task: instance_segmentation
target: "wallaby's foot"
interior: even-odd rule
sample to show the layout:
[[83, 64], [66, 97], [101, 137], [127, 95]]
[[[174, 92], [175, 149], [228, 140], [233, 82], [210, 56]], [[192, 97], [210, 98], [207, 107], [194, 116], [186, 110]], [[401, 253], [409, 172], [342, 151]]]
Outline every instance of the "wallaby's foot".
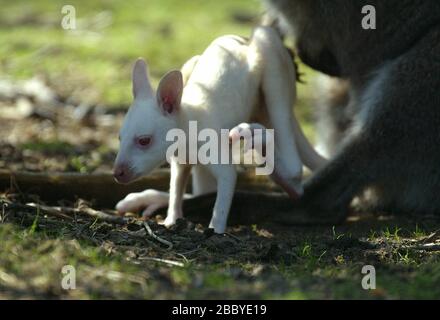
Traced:
[[168, 208], [167, 216], [164, 221], [158, 223], [168, 228], [176, 224], [177, 220], [183, 218], [183, 214], [182, 209], [176, 209]]
[[301, 177], [286, 177], [284, 176], [282, 171], [275, 169], [273, 173], [269, 177], [284, 190], [289, 196], [291, 199], [295, 200], [299, 199], [303, 194], [304, 192], [302, 184], [302, 180]]
[[215, 230], [213, 231], [217, 234], [224, 234], [226, 231], [227, 222], [225, 220], [221, 219], [215, 219], [213, 218], [210, 223], [208, 227]]
[[165, 226], [166, 228], [170, 228], [172, 226], [176, 224], [177, 219], [173, 217], [167, 217], [167, 218], [158, 224]]
[[163, 192], [151, 189], [149, 189], [142, 192], [129, 194], [122, 200], [116, 205], [116, 209], [121, 216], [128, 212], [135, 212], [143, 209], [142, 216], [144, 218], [150, 217], [153, 213], [159, 209], [168, 206], [169, 196], [168, 192]]

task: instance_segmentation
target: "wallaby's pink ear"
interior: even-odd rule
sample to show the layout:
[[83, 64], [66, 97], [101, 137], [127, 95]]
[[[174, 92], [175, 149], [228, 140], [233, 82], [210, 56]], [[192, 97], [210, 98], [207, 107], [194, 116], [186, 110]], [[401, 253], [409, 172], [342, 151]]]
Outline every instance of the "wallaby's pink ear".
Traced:
[[177, 111], [180, 106], [183, 88], [183, 79], [181, 71], [174, 70], [167, 73], [161, 80], [158, 87], [157, 93], [157, 97], [159, 105], [163, 110], [167, 114], [171, 114]]
[[153, 91], [151, 85], [148, 78], [147, 71], [147, 67], [146, 63], [142, 58], [138, 58], [134, 66], [132, 75], [133, 89], [133, 94], [134, 98], [147, 98], [153, 95]]

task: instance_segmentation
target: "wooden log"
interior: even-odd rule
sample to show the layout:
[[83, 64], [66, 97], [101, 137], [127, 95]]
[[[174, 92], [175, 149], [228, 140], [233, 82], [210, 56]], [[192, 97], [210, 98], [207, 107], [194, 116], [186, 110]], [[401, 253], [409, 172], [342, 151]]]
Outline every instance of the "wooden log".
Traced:
[[[228, 225], [241, 224], [252, 224], [268, 222], [283, 224], [296, 224], [296, 221], [291, 222], [293, 206], [294, 204], [293, 200], [283, 193], [275, 192], [239, 191], [235, 192], [228, 220]], [[211, 218], [214, 205], [217, 195], [213, 193], [189, 199], [184, 201], [183, 207], [183, 211], [186, 217], [195, 222], [200, 222], [204, 224], [208, 224]], [[165, 210], [158, 213], [165, 214]]]
[[[94, 201], [96, 206], [106, 208], [113, 208], [115, 204], [129, 193], [134, 192], [138, 192], [150, 188], [165, 191], [169, 188], [169, 169], [158, 169], [148, 176], [140, 179], [128, 185], [122, 185], [115, 182], [111, 173], [84, 174], [78, 173], [56, 173], [44, 172], [40, 173], [28, 172], [15, 172], [7, 170], [0, 170], [0, 192], [4, 192], [8, 190], [39, 195], [42, 201], [55, 202], [61, 199], [70, 200], [74, 201], [78, 198]], [[238, 190], [269, 192], [281, 190], [265, 176], [256, 176], [252, 171], [240, 173], [237, 185]]]
[[[131, 192], [135, 192], [150, 188], [162, 190], [167, 190], [169, 181], [169, 170], [158, 170], [147, 177], [128, 185], [120, 185], [115, 182], [110, 174], [47, 173], [15, 172], [0, 170], [0, 192], [12, 189], [16, 192], [25, 192], [39, 195], [41, 200], [55, 203], [60, 199], [74, 200], [78, 198], [95, 201], [94, 208], [113, 208], [117, 202]], [[235, 193], [228, 221], [229, 224], [249, 224], [267, 222], [285, 225], [333, 225], [335, 220], [331, 217], [323, 217], [319, 215], [310, 216], [300, 210], [295, 210], [295, 202], [285, 194], [280, 192], [279, 188], [265, 177], [261, 176], [257, 177], [249, 173], [241, 173], [239, 176], [237, 189]], [[185, 212], [185, 217], [192, 221], [207, 224], [211, 217], [216, 195], [211, 193], [184, 201], [183, 211]], [[157, 213], [165, 215], [166, 209], [162, 209]]]

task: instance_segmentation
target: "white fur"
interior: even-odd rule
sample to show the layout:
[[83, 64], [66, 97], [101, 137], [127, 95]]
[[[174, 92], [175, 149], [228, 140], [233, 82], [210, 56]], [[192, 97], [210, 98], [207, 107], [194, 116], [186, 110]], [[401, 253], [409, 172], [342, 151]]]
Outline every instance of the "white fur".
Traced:
[[[206, 128], [217, 130], [238, 128], [251, 121], [260, 111], [259, 104], [263, 103], [269, 118], [269, 125], [275, 129], [275, 178], [288, 192], [301, 194], [302, 161], [314, 169], [321, 164], [319, 157], [305, 138], [292, 112], [292, 108], [296, 95], [294, 66], [277, 33], [269, 27], [260, 27], [255, 30], [251, 40], [247, 43], [237, 36], [224, 36], [217, 39], [207, 48], [203, 54], [192, 58], [182, 67], [182, 79], [185, 85], [182, 94], [180, 108], [170, 114], [164, 113], [160, 106], [161, 88], [168, 88], [170, 82], [167, 76], [161, 81], [156, 98], [146, 76], [140, 77], [143, 65], [139, 60], [134, 71], [134, 87], [143, 92], [135, 94], [135, 100], [126, 117], [121, 132], [121, 147], [115, 164], [116, 168], [124, 163], [133, 179], [147, 173], [165, 161], [165, 151], [169, 145], [165, 138], [166, 130], [173, 128], [179, 128], [187, 132], [189, 121], [197, 121], [199, 130]], [[203, 166], [199, 164], [194, 169], [194, 194], [201, 194], [217, 190], [217, 197], [210, 225], [217, 233], [224, 233], [235, 188], [237, 174], [235, 165], [211, 164]], [[192, 166], [180, 164], [173, 158], [171, 164], [170, 194], [165, 225], [170, 226], [183, 216], [182, 209], [185, 188]], [[122, 213], [138, 208], [140, 204], [147, 206], [146, 215], [150, 215], [157, 208], [165, 206], [165, 194], [147, 190], [142, 193], [130, 195], [117, 204], [117, 209]], [[135, 136], [150, 135], [154, 138], [151, 147], [146, 150], [139, 149], [132, 143]], [[261, 90], [265, 101], [259, 101]], [[174, 74], [171, 78], [177, 84]]]

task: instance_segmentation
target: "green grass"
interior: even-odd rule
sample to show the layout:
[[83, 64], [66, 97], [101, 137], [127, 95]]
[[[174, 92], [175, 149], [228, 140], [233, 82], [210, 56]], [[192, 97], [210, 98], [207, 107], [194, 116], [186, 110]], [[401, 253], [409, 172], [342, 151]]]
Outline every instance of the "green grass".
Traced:
[[[0, 223], [0, 298], [22, 297], [98, 299], [102, 298], [193, 299], [253, 298], [260, 299], [438, 299], [440, 295], [440, 256], [438, 251], [422, 251], [416, 247], [424, 241], [415, 239], [410, 230], [419, 230], [413, 222], [390, 222], [385, 226], [379, 236], [367, 238], [369, 234], [368, 223], [362, 222], [355, 226], [354, 235], [347, 235], [348, 226], [333, 228], [297, 228], [288, 234], [282, 233], [275, 235], [272, 245], [283, 246], [282, 255], [272, 252], [254, 259], [249, 252], [268, 243], [268, 239], [262, 238], [250, 226], [245, 234], [235, 233], [241, 240], [234, 244], [240, 252], [231, 255], [228, 247], [224, 253], [202, 243], [193, 246], [199, 251], [188, 259], [174, 250], [161, 249], [149, 241], [140, 241], [119, 227], [113, 227], [93, 220], [64, 223], [54, 218], [49, 218], [37, 211], [30, 215], [9, 212], [8, 223]], [[66, 264], [76, 268], [76, 290], [65, 290], [61, 288], [62, 269]], [[362, 267], [367, 264], [376, 267], [376, 290], [364, 290], [361, 285], [363, 276]], [[180, 262], [182, 266], [173, 266], [141, 258], [146, 251], [156, 257]], [[388, 235], [386, 230], [396, 230], [405, 227], [409, 232], [397, 237]], [[164, 235], [177, 240], [186, 238], [184, 233], [174, 234], [170, 231]], [[438, 223], [427, 227], [430, 232], [437, 228]], [[256, 242], [253, 250], [249, 244]]]
[[0, 41], [1, 73], [20, 78], [28, 78], [40, 73], [53, 83], [64, 86], [59, 90], [87, 103], [102, 103], [106, 105], [126, 105], [131, 98], [130, 73], [132, 64], [137, 57], [142, 56], [147, 59], [154, 83], [169, 69], [178, 68], [193, 55], [198, 54], [217, 36], [229, 33], [250, 35], [252, 23], [239, 23], [234, 18], [234, 13], [257, 18], [260, 10], [258, 0], [237, 1], [233, 0], [219, 1], [194, 0], [184, 1], [179, 0], [89, 1], [69, 1], [76, 8], [77, 30], [65, 30], [61, 28], [62, 13], [61, 9], [67, 2], [58, 0], [25, 1], [27, 0], [11, 1], [2, 0], [0, 16]]
[[20, 147], [21, 149], [26, 150], [44, 152], [48, 154], [71, 154], [73, 151], [73, 147], [72, 145], [68, 143], [55, 140], [53, 141], [38, 141], [23, 143]]
[[[17, 1], [0, 0], [0, 75], [17, 79], [24, 79], [36, 76], [40, 76], [47, 80], [61, 97], [73, 103], [99, 104], [108, 107], [128, 106], [131, 101], [131, 68], [136, 58], [142, 56], [147, 60], [153, 83], [156, 84], [163, 74], [172, 69], [180, 68], [183, 63], [194, 55], [199, 54], [218, 36], [226, 34], [250, 35], [254, 26], [258, 23], [262, 8], [259, 0], [226, 0], [222, 1], [208, 0], [142, 0], [122, 1], [116, 0], [100, 1], [76, 0], [68, 2], [76, 8], [77, 30], [64, 30], [61, 26], [62, 15], [61, 8], [67, 3], [61, 0]], [[313, 134], [309, 125], [311, 119], [310, 102], [310, 90], [308, 86], [299, 85], [299, 104], [307, 107], [296, 108], [296, 112], [303, 121], [307, 134]], [[306, 81], [310, 80], [313, 73], [303, 66], [300, 70], [306, 73]]]

